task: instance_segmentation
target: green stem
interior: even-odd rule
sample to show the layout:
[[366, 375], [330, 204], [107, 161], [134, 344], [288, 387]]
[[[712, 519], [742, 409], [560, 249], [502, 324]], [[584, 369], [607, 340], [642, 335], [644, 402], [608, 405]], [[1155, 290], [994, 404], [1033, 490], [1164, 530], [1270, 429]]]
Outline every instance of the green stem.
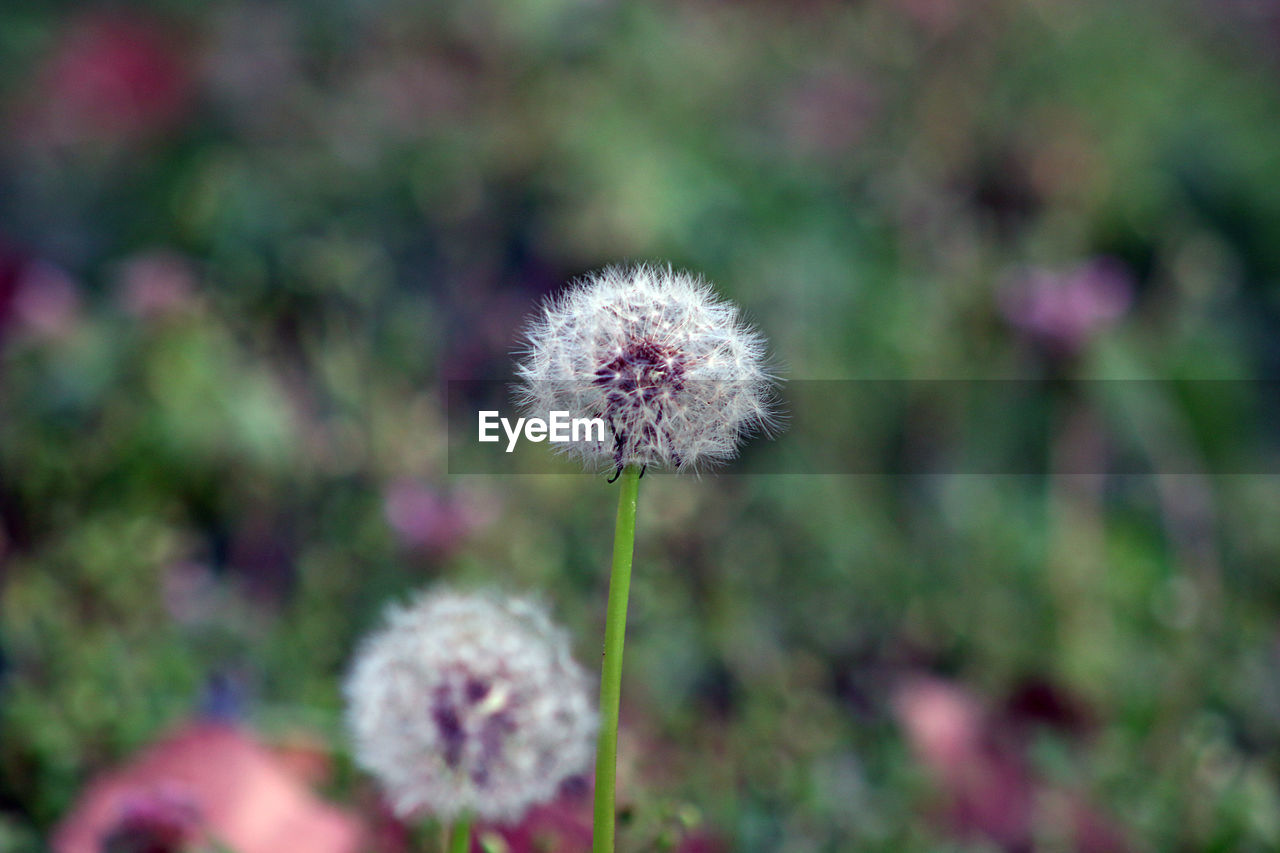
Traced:
[[458, 818], [452, 825], [449, 833], [447, 849], [448, 853], [470, 853], [471, 820], [469, 816], [464, 815]]
[[628, 466], [622, 473], [616, 523], [607, 609], [600, 695], [600, 724], [595, 775], [593, 853], [611, 853], [614, 849], [616, 772], [618, 728], [624, 642], [635, 534], [639, 473], [635, 466]]

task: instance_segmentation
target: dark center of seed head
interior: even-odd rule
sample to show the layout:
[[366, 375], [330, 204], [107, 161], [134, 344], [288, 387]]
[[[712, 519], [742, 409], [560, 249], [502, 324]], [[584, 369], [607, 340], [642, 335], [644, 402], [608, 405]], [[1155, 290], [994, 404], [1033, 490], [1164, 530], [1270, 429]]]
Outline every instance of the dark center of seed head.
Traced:
[[437, 698], [432, 708], [432, 718], [436, 725], [442, 743], [444, 760], [449, 769], [456, 769], [460, 763], [466, 736], [456, 708], [450, 700]]
[[465, 694], [468, 701], [473, 704], [481, 701], [487, 696], [492, 686], [486, 681], [480, 678], [472, 677], [467, 680], [465, 687]]
[[594, 383], [624, 394], [640, 393], [645, 396], [663, 385], [679, 387], [685, 371], [684, 360], [676, 349], [661, 344], [649, 338], [642, 338], [628, 342], [620, 353], [596, 371]]
[[[468, 734], [463, 719], [463, 715], [469, 715], [471, 709], [483, 702], [492, 690], [492, 684], [486, 679], [470, 675], [459, 685], [455, 682], [453, 686], [443, 686], [437, 690], [433, 698], [430, 713], [440, 738], [445, 764], [455, 771], [461, 763]], [[458, 696], [458, 687], [461, 688], [461, 697]]]

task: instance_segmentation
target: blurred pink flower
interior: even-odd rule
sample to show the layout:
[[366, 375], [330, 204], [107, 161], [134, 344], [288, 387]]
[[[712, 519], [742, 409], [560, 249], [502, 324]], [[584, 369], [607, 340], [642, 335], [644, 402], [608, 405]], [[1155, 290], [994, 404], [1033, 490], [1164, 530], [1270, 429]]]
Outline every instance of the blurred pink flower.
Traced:
[[948, 822], [963, 835], [979, 834], [1009, 847], [1029, 839], [1033, 807], [1033, 792], [1030, 778], [1021, 758], [992, 741], [983, 709], [972, 695], [960, 687], [940, 680], [918, 677], [901, 684], [894, 697], [894, 708], [917, 760], [927, 769], [948, 800]]
[[220, 600], [220, 591], [213, 572], [207, 565], [192, 561], [179, 561], [168, 566], [161, 579], [160, 590], [165, 609], [170, 618], [179, 625], [187, 627], [210, 623], [216, 619]]
[[[590, 781], [581, 776], [573, 776], [564, 783], [557, 798], [549, 803], [532, 807], [516, 823], [504, 824], [480, 821], [473, 826], [471, 853], [487, 853], [492, 850], [501, 850], [507, 853], [543, 853], [548, 850], [557, 853], [585, 853], [591, 849], [592, 826]], [[383, 796], [369, 799], [364, 810], [374, 816], [371, 849], [384, 853], [408, 853], [416, 849], [411, 842], [412, 830], [411, 825], [395, 815]], [[679, 853], [691, 853], [682, 847]]]
[[1043, 824], [1045, 802], [1066, 803], [1064, 829], [1074, 841], [1072, 849], [1094, 853], [1118, 853], [1130, 849], [1121, 832], [1079, 793], [1055, 789], [1035, 775], [1026, 757], [1014, 716], [993, 714], [964, 686], [936, 678], [920, 675], [907, 677], [893, 692], [893, 709], [916, 759], [932, 779], [944, 802], [944, 822], [961, 838], [984, 838], [1006, 851], [1032, 850], [1035, 830]]
[[67, 272], [47, 262], [34, 261], [25, 264], [17, 278], [12, 297], [11, 312], [18, 325], [37, 337], [47, 339], [66, 338], [74, 329], [79, 317], [81, 300], [78, 285]]
[[710, 834], [698, 834], [686, 838], [677, 849], [677, 853], [726, 853], [731, 848], [720, 838]]
[[1002, 312], [1007, 320], [1050, 354], [1057, 356], [1075, 355], [1091, 338], [1117, 321], [1131, 305], [1134, 284], [1127, 268], [1118, 261], [1108, 258], [1096, 258], [1065, 272], [1034, 268], [1016, 274], [999, 295]]
[[33, 144], [61, 145], [106, 140], [128, 141], [170, 128], [180, 120], [193, 96], [191, 76], [173, 34], [155, 20], [120, 12], [82, 13], [67, 24], [42, 67], [32, 79], [18, 116], [19, 135]]
[[981, 748], [984, 722], [982, 708], [973, 696], [959, 687], [944, 681], [916, 676], [900, 685], [894, 696], [894, 709], [907, 734], [914, 752], [921, 763], [938, 775], [944, 777], [963, 774]]
[[473, 530], [485, 523], [485, 512], [464, 497], [444, 496], [416, 479], [403, 478], [390, 483], [384, 494], [384, 512], [386, 520], [404, 547], [435, 552], [448, 552]]
[[190, 263], [185, 257], [175, 252], [157, 250], [134, 255], [125, 261], [119, 269], [117, 297], [124, 311], [140, 320], [153, 321], [188, 312], [193, 306], [195, 287], [195, 276]]
[[363, 825], [352, 815], [319, 801], [273, 752], [236, 727], [213, 723], [194, 723], [156, 743], [124, 767], [104, 774], [89, 785], [72, 811], [56, 829], [51, 846], [55, 853], [101, 853], [107, 840], [155, 842], [151, 849], [176, 851], [215, 841], [239, 853], [357, 853], [365, 838]]
[[157, 789], [147, 794], [131, 797], [122, 801], [119, 808], [119, 818], [102, 843], [102, 849], [108, 853], [116, 851], [146, 851], [150, 853], [178, 853], [198, 847], [204, 835], [201, 826], [198, 806], [180, 790]]
[[[508, 826], [480, 824], [473, 835], [472, 853], [482, 853], [491, 848], [484, 846], [487, 838], [500, 838], [504, 846], [493, 846], [511, 853], [541, 853], [546, 850], [561, 853], [585, 853], [592, 848], [592, 778], [579, 776], [572, 777], [563, 784], [558, 798], [550, 803], [532, 808], [518, 823]], [[729, 848], [720, 838], [704, 830], [683, 836], [674, 849], [675, 853], [725, 853]]]
[[200, 71], [210, 95], [224, 106], [226, 118], [256, 130], [299, 131], [299, 109], [296, 93], [307, 84], [303, 77], [303, 60], [300, 47], [301, 18], [306, 11], [276, 3], [236, 3], [219, 5], [210, 18]]
[[779, 103], [779, 120], [788, 148], [807, 155], [847, 158], [850, 150], [860, 142], [877, 116], [881, 100], [879, 89], [870, 79], [844, 68], [834, 67], [817, 71], [803, 81]]
[[952, 0], [897, 0], [896, 6], [905, 12], [908, 18], [934, 35], [941, 35], [953, 29], [964, 13], [962, 5]]
[[483, 851], [483, 839], [487, 836], [499, 836], [511, 853], [537, 853], [544, 850], [554, 850], [558, 853], [585, 853], [591, 849], [592, 831], [590, 800], [581, 790], [567, 790], [551, 803], [533, 808], [514, 826], [478, 827], [473, 844], [473, 853]]

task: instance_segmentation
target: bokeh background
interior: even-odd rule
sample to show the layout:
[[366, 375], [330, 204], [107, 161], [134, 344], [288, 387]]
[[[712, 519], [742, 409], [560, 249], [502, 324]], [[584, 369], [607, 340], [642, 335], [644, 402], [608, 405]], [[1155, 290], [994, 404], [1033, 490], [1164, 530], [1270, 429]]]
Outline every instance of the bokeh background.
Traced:
[[[431, 828], [398, 824], [350, 760], [339, 685], [354, 644], [387, 604], [431, 583], [501, 586], [544, 596], [588, 663], [598, 658], [615, 492], [600, 477], [450, 475], [446, 452], [445, 380], [507, 378], [521, 323], [542, 296], [601, 264], [664, 261], [705, 274], [762, 329], [788, 379], [1029, 379], [1045, 383], [1040, 474], [795, 475], [752, 473], [772, 445], [756, 442], [731, 476], [645, 478], [624, 695], [621, 845], [632, 851], [1280, 850], [1280, 476], [1255, 446], [1278, 427], [1262, 383], [1280, 378], [1280, 11], [1274, 0], [723, 2], [533, 0], [153, 3], [5, 2], [0, 20], [0, 850], [201, 850], [200, 826], [257, 850], [435, 850]], [[955, 416], [942, 393], [921, 407], [833, 409], [805, 439], [813, 452], [909, 453], [915, 425]], [[585, 779], [522, 827], [486, 830], [488, 850], [582, 850]], [[1150, 471], [1108, 474], [1117, 440]], [[1234, 380], [1206, 398], [1179, 380]]]

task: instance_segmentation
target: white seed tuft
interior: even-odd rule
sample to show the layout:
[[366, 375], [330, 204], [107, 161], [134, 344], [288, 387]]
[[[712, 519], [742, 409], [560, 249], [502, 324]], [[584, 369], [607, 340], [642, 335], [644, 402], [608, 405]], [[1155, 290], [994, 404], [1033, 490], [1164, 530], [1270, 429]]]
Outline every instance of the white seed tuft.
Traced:
[[403, 817], [431, 814], [447, 821], [466, 814], [489, 820], [516, 820], [532, 805], [553, 799], [564, 779], [585, 769], [593, 756], [597, 720], [585, 671], [572, 659], [566, 634], [552, 623], [540, 607], [525, 599], [436, 591], [422, 595], [408, 606], [389, 607], [384, 626], [361, 642], [345, 686], [349, 724], [358, 764], [378, 778], [396, 813]]
[[530, 417], [549, 418], [551, 411], [566, 411], [570, 418], [602, 418], [608, 430], [603, 440], [582, 439], [558, 444], [557, 448], [602, 471], [634, 464], [686, 471], [706, 468], [732, 459], [747, 436], [773, 426], [773, 377], [765, 367], [765, 339], [741, 320], [735, 305], [719, 299], [709, 285], [697, 276], [657, 266], [609, 267], [587, 276], [551, 299], [525, 330], [527, 345], [517, 369], [520, 403]]

